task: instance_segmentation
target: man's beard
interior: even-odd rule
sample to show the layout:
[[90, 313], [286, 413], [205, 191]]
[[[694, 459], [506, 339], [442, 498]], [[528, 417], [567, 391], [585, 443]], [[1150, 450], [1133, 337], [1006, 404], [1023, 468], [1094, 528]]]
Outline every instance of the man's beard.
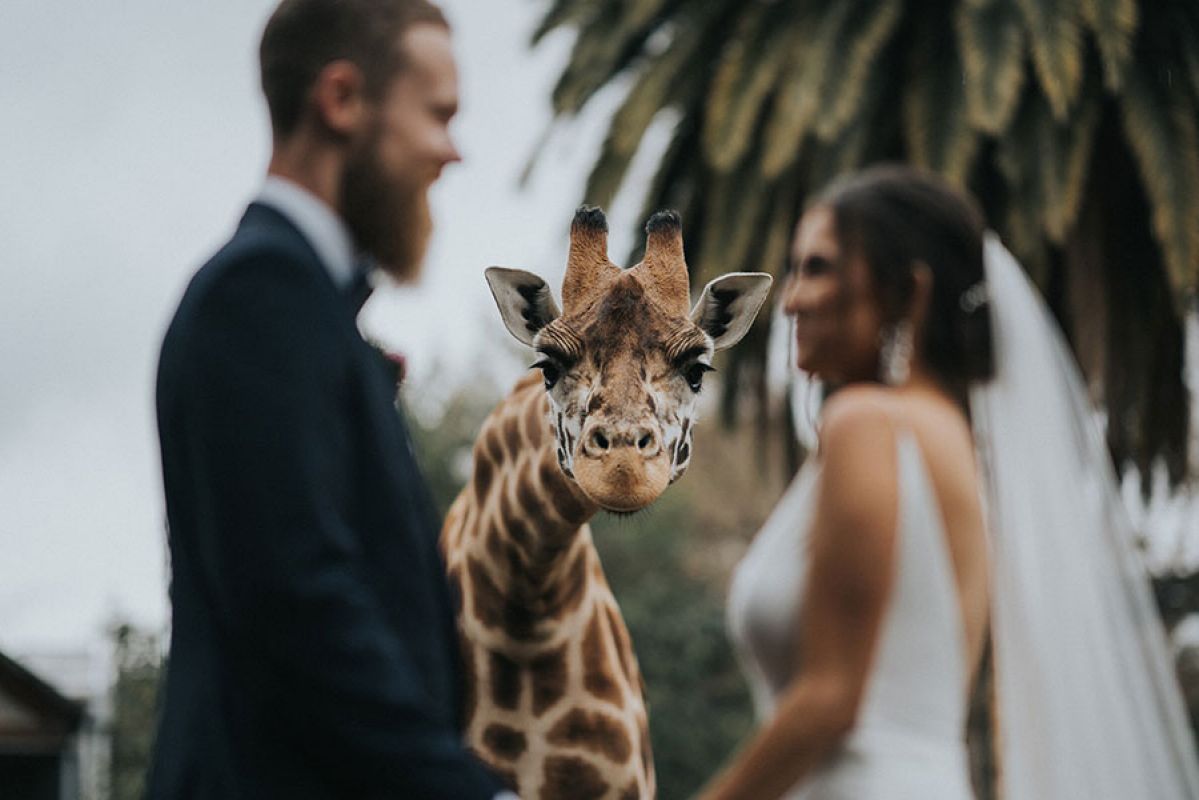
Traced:
[[432, 223], [427, 194], [427, 185], [402, 177], [392, 179], [378, 159], [378, 134], [370, 136], [349, 154], [341, 184], [342, 215], [358, 247], [376, 260], [378, 266], [399, 282], [410, 282], [418, 279], [432, 229]]

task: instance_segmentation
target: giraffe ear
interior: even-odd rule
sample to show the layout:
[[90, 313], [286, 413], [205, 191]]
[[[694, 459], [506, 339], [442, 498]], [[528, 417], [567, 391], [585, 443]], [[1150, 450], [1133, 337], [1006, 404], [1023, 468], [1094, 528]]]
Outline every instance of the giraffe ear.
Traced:
[[561, 314], [545, 281], [539, 277], [527, 271], [493, 266], [485, 269], [485, 276], [496, 302], [505, 325], [512, 335], [527, 346], [532, 346], [536, 333]]
[[690, 319], [714, 339], [714, 350], [721, 350], [733, 346], [747, 333], [772, 286], [772, 277], [764, 273], [730, 273], [712, 280], [706, 287], [691, 312]]

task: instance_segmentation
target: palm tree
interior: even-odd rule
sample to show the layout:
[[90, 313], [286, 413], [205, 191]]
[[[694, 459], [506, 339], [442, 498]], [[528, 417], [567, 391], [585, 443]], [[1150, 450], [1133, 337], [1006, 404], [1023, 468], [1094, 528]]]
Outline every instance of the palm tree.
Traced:
[[[586, 187], [586, 203], [610, 205], [649, 126], [662, 113], [678, 119], [646, 198], [645, 208], [678, 207], [686, 220], [688, 254], [697, 282], [727, 269], [782, 269], [792, 228], [807, 197], [840, 172], [881, 160], [902, 160], [934, 170], [980, 197], [990, 220], [1037, 280], [1076, 349], [1095, 395], [1108, 409], [1108, 443], [1118, 466], [1136, 465], [1144, 477], [1159, 457], [1175, 483], [1185, 477], [1190, 403], [1183, 379], [1183, 318], [1199, 279], [1199, 3], [1189, 0], [585, 0], [552, 0], [532, 41], [560, 27], [577, 28], [577, 40], [552, 96], [557, 117], [575, 115], [604, 85], [628, 79], [631, 87], [613, 118]], [[761, 375], [766, 319], [753, 347], [741, 347], [727, 386], [744, 385], [745, 370]], [[733, 392], [724, 403], [731, 420]]]

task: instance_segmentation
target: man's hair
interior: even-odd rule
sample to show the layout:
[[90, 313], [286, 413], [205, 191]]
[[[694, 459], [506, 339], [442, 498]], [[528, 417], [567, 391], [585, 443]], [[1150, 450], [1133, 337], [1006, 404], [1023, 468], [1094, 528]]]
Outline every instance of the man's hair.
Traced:
[[400, 45], [401, 36], [414, 25], [429, 24], [450, 28], [439, 8], [426, 0], [282, 0], [267, 23], [259, 49], [262, 87], [268, 106], [273, 133], [277, 138], [291, 134], [302, 118], [310, 91], [320, 71], [330, 62], [345, 59], [355, 64], [363, 73], [367, 95], [373, 99], [379, 98], [391, 80], [404, 66], [404, 54]]

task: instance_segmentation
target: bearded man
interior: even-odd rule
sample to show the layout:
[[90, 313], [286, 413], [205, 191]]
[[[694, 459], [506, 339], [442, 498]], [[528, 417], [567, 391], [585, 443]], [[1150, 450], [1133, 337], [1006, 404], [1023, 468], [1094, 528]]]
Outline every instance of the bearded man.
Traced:
[[448, 130], [457, 107], [457, 82], [447, 23], [426, 0], [284, 0], [266, 26], [260, 49], [262, 84], [272, 123], [273, 151], [265, 184], [230, 241], [193, 277], [166, 335], [159, 364], [157, 406], [171, 555], [172, 638], [148, 798], [244, 798], [494, 798], [502, 787], [463, 747], [460, 728], [460, 675], [452, 608], [437, 546], [438, 521], [414, 461], [404, 422], [393, 406], [394, 381], [355, 327], [368, 260], [403, 282], [417, 276], [430, 229], [426, 193], [446, 165], [459, 159]]

